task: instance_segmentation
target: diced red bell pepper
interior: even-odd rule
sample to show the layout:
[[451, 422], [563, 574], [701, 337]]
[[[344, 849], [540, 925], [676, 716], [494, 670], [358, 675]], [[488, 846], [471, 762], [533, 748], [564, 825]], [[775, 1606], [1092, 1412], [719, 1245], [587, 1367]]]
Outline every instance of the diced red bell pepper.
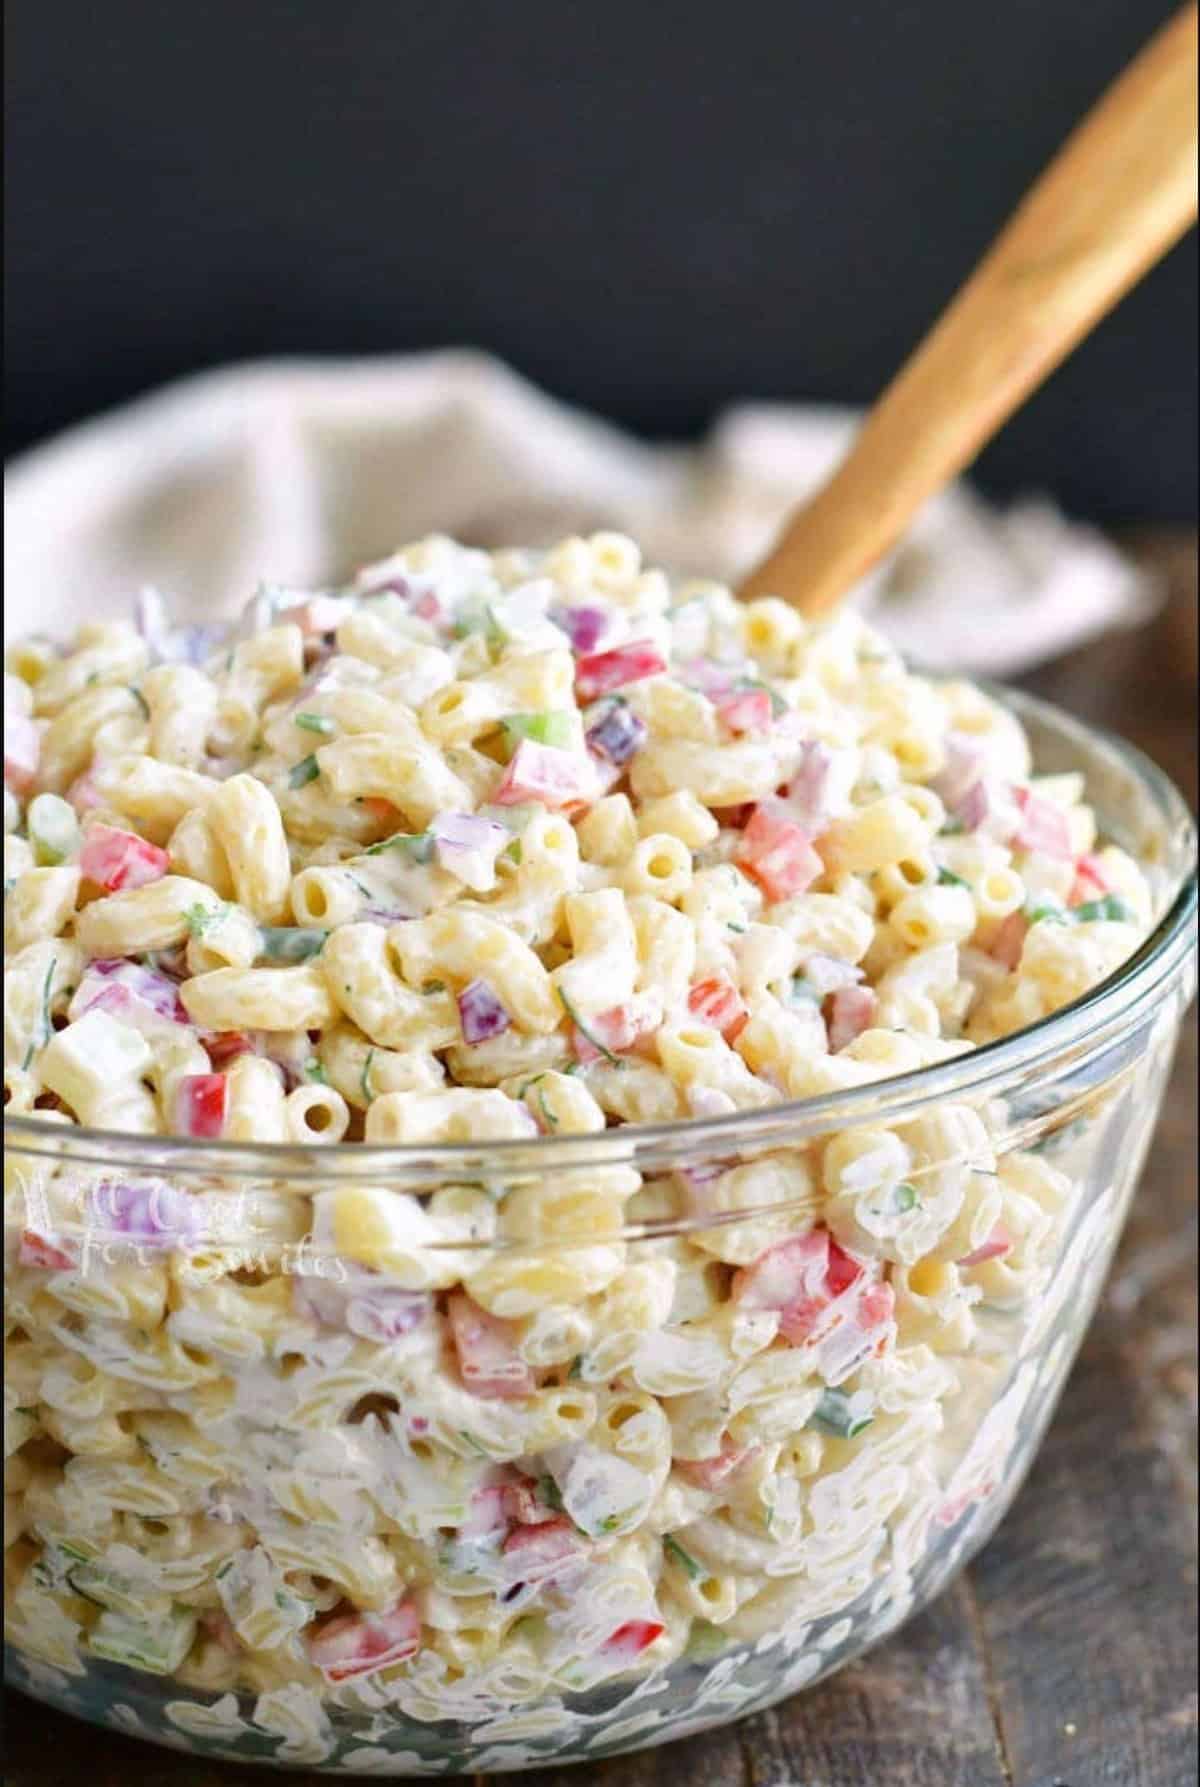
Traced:
[[573, 1051], [580, 1064], [588, 1065], [604, 1057], [605, 1053], [619, 1054], [633, 1048], [639, 1040], [653, 1033], [661, 1020], [661, 1012], [645, 1000], [636, 999], [587, 1018], [585, 1031], [578, 1023], [573, 1025], [571, 1034]]
[[878, 1004], [876, 993], [868, 987], [857, 985], [847, 985], [837, 989], [829, 996], [827, 1018], [828, 1039], [830, 1051], [835, 1053], [844, 1048], [873, 1024]]
[[421, 1630], [419, 1617], [411, 1603], [402, 1600], [382, 1612], [371, 1611], [339, 1616], [328, 1621], [307, 1641], [309, 1659], [331, 1683], [371, 1674], [413, 1657], [419, 1648]]
[[1015, 787], [1012, 793], [1022, 815], [1013, 841], [1019, 848], [1034, 854], [1065, 860], [1073, 856], [1069, 823], [1065, 811], [1051, 802], [1036, 796], [1027, 788]]
[[228, 1082], [223, 1073], [185, 1075], [178, 1083], [175, 1100], [175, 1130], [179, 1134], [200, 1139], [217, 1139], [222, 1135], [226, 1119]]
[[448, 1301], [448, 1315], [462, 1379], [466, 1388], [479, 1397], [512, 1399], [529, 1396], [536, 1388], [535, 1375], [518, 1353], [512, 1324], [480, 1307], [463, 1291], [451, 1295]]
[[522, 738], [492, 799], [497, 805], [515, 805], [536, 801], [552, 808], [562, 808], [594, 798], [596, 791], [595, 771], [590, 758], [569, 751]]
[[993, 958], [1010, 971], [1015, 970], [1020, 962], [1026, 937], [1030, 927], [1024, 913], [1014, 912], [1006, 917], [999, 926], [991, 942], [990, 953]]
[[523, 1582], [547, 1577], [562, 1563], [579, 1555], [581, 1548], [576, 1530], [569, 1518], [557, 1516], [552, 1520], [532, 1525], [518, 1525], [508, 1535], [503, 1546], [504, 1556], [512, 1560]]
[[578, 658], [576, 664], [576, 692], [581, 703], [587, 703], [636, 682], [665, 671], [668, 665], [653, 642], [642, 640]]
[[1093, 853], [1084, 853], [1077, 859], [1075, 867], [1075, 879], [1069, 894], [1068, 904], [1073, 907], [1104, 897], [1115, 891], [1101, 860]]
[[722, 1449], [715, 1457], [701, 1460], [677, 1460], [675, 1467], [686, 1479], [701, 1489], [715, 1490], [743, 1464], [757, 1452], [758, 1448], [741, 1448], [723, 1444]]
[[21, 1236], [18, 1252], [18, 1260], [21, 1265], [49, 1271], [67, 1271], [73, 1268], [74, 1263], [69, 1254], [33, 1230], [25, 1230]]
[[723, 974], [692, 984], [688, 997], [688, 1008], [701, 1022], [717, 1029], [731, 1045], [748, 1022], [749, 1012], [735, 985]]
[[792, 1237], [768, 1249], [754, 1262], [734, 1275], [732, 1296], [742, 1307], [779, 1311], [781, 1336], [793, 1345], [816, 1341], [852, 1314], [864, 1330], [890, 1322], [893, 1299], [890, 1286], [866, 1278], [865, 1266], [844, 1250], [824, 1228], [818, 1227], [805, 1235]]
[[988, 1260], [1002, 1257], [1012, 1250], [1012, 1238], [1003, 1223], [997, 1222], [981, 1245], [966, 1256], [961, 1257], [956, 1263], [961, 1267], [966, 1268], [974, 1267]]
[[136, 834], [102, 824], [95, 824], [86, 831], [80, 859], [82, 877], [109, 892], [138, 888], [158, 880], [168, 872], [169, 858], [167, 851], [154, 845]]
[[639, 1619], [624, 1622], [612, 1633], [603, 1646], [605, 1658], [632, 1661], [664, 1632], [665, 1626], [662, 1622]]
[[222, 1070], [241, 1054], [258, 1052], [255, 1042], [249, 1033], [243, 1031], [205, 1032], [200, 1039], [215, 1070]]
[[27, 794], [34, 784], [40, 756], [40, 735], [34, 720], [10, 708], [4, 715], [4, 773], [6, 786], [19, 795]]
[[765, 689], [750, 688], [734, 691], [714, 702], [718, 716], [729, 733], [744, 734], [769, 731], [772, 723], [773, 709], [770, 693]]
[[769, 902], [777, 902], [803, 892], [824, 872], [824, 864], [799, 825], [761, 803], [755, 809], [743, 832], [735, 853], [735, 862], [761, 886]]
[[508, 1486], [498, 1483], [492, 1483], [480, 1487], [473, 1492], [466, 1516], [457, 1529], [459, 1538], [481, 1538], [506, 1530], [509, 1522], [505, 1501]]

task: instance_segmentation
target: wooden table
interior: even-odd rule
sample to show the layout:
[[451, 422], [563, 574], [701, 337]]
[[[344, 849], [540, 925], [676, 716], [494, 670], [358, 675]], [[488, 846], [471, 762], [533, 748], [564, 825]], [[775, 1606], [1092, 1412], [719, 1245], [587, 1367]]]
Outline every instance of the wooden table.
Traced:
[[[593, 1766], [526, 1775], [529, 1787], [650, 1787], [661, 1775], [704, 1787], [1187, 1787], [1196, 1780], [1195, 1514], [1196, 1424], [1196, 1037], [1190, 1018], [1160, 1128], [1110, 1284], [1031, 1478], [996, 1537], [950, 1591], [889, 1643], [828, 1682], [765, 1714], [672, 1747]], [[1196, 538], [1191, 532], [1137, 536], [1129, 542], [1169, 585], [1167, 603], [1154, 623], [1074, 653], [1027, 679], [1032, 689], [1127, 736], [1154, 756], [1196, 804]], [[56, 1717], [10, 1694], [7, 1787], [131, 1787], [261, 1787], [269, 1777], [254, 1768], [195, 1761]], [[329, 1776], [306, 1774], [291, 1779], [314, 1785]]]

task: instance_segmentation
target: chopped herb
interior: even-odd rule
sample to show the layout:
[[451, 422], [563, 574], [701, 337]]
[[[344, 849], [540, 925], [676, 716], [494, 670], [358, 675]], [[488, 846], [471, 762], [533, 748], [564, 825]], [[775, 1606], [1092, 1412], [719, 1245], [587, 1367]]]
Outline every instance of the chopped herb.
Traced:
[[320, 773], [315, 754], [311, 754], [294, 764], [288, 774], [288, 786], [293, 789], [298, 789], [317, 779]]
[[97, 685], [100, 680], [100, 675], [98, 671], [94, 671], [86, 677], [85, 687], [91, 687]]
[[22, 1065], [24, 1071], [28, 1069], [38, 1048], [46, 1045], [51, 1038], [52, 1030], [50, 999], [53, 978], [57, 965], [57, 956], [51, 958], [45, 974], [41, 991], [40, 1025], [41, 1033], [41, 1043], [36, 1042], [32, 1037], [27, 1047]]
[[151, 718], [149, 705], [141, 691], [133, 685], [128, 685], [129, 692], [138, 705], [145, 720], [149, 722]]
[[421, 991], [424, 996], [433, 996], [446, 991], [446, 983], [440, 980], [434, 979], [422, 983]]
[[374, 856], [393, 850], [399, 850], [414, 863], [427, 864], [433, 855], [435, 841], [432, 833], [427, 831], [415, 834], [397, 833], [366, 848], [365, 855]]
[[537, 1480], [537, 1493], [544, 1504], [557, 1512], [566, 1512], [559, 1488], [554, 1478], [547, 1474]]
[[919, 1206], [920, 1199], [916, 1189], [910, 1182], [902, 1182], [895, 1187], [894, 1201], [897, 1211], [902, 1214], [907, 1212]]
[[1026, 910], [1027, 921], [1031, 926], [1043, 922], [1066, 924], [1072, 922], [1071, 915], [1063, 908], [1055, 903], [1041, 902]]
[[326, 716], [310, 712], [304, 712], [293, 716], [293, 722], [299, 729], [326, 737], [332, 736], [336, 730], [334, 722]]
[[663, 1548], [666, 1555], [683, 1570], [691, 1580], [698, 1580], [704, 1573], [703, 1568], [693, 1556], [688, 1552], [671, 1536], [667, 1534], [663, 1541]]
[[260, 953], [268, 959], [294, 963], [302, 962], [320, 954], [329, 935], [328, 930], [315, 927], [261, 926], [260, 933]]
[[852, 1439], [872, 1424], [873, 1416], [868, 1399], [861, 1393], [852, 1395], [838, 1389], [826, 1389], [806, 1425], [837, 1437]]
[[323, 1066], [319, 1059], [312, 1057], [304, 1064], [304, 1074], [306, 1079], [319, 1084], [328, 1085], [329, 1081]]
[[224, 902], [215, 908], [207, 907], [196, 901], [184, 911], [184, 919], [189, 933], [193, 939], [202, 939], [208, 930], [223, 919], [226, 909]]
[[487, 1456], [486, 1451], [473, 1436], [467, 1430], [458, 1430], [458, 1435], [474, 1452], [480, 1456]]
[[365, 1102], [369, 1105], [373, 1097], [369, 1082], [371, 1068], [376, 1051], [372, 1047], [367, 1053], [360, 1075], [360, 1087]]
[[726, 921], [726, 928], [730, 931], [739, 935], [746, 934], [748, 927], [745, 925], [736, 923], [732, 921]]
[[610, 1064], [619, 1067], [624, 1066], [619, 1058], [591, 1032], [582, 1020], [566, 994], [559, 987], [558, 996], [568, 1016], [577, 1029]]
[[807, 979], [803, 975], [793, 977], [791, 984], [790, 995], [792, 1001], [804, 1001], [819, 1005], [822, 997]]
[[569, 1381], [574, 1381], [579, 1380], [582, 1376], [582, 1371], [584, 1360], [584, 1354], [578, 1354], [572, 1360], [567, 1375]]
[[636, 1508], [630, 1507], [607, 1516], [603, 1518], [599, 1524], [598, 1531], [605, 1534], [611, 1534], [620, 1530], [637, 1512]]
[[950, 815], [941, 826], [938, 835], [947, 836], [954, 836], [963, 834], [966, 829], [962, 821]]
[[1134, 914], [1128, 905], [1117, 896], [1110, 894], [1099, 899], [1081, 904], [1074, 909], [1075, 919], [1079, 922], [1103, 921], [1129, 923], [1134, 922]]
[[944, 867], [940, 867], [938, 871], [938, 885], [968, 888], [969, 884], [965, 879]]

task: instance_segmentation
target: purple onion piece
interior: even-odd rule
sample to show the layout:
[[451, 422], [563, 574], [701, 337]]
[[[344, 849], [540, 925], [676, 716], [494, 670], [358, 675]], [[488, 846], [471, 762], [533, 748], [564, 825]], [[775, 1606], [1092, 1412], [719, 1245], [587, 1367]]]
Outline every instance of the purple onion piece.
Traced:
[[440, 814], [433, 821], [434, 852], [439, 866], [476, 891], [487, 891], [495, 885], [495, 859], [511, 840], [507, 828], [495, 821], [476, 815], [449, 812]]
[[586, 733], [586, 742], [591, 750], [614, 764], [621, 765], [628, 761], [644, 744], [647, 734], [646, 724], [624, 703], [616, 703], [609, 707], [601, 719]]
[[972, 832], [977, 830], [989, 816], [993, 805], [987, 784], [982, 781], [975, 781], [955, 802], [949, 810], [965, 831]]
[[90, 963], [75, 994], [71, 1007], [77, 1016], [96, 1006], [133, 1021], [137, 1016], [136, 1007], [139, 1003], [159, 1017], [181, 1025], [190, 1025], [190, 1018], [180, 999], [176, 982], [163, 973], [131, 961], [103, 959]]
[[980, 744], [968, 735], [952, 730], [944, 737], [945, 761], [942, 768], [930, 782], [930, 786], [950, 809], [954, 809], [970, 790], [980, 782], [986, 759], [986, 752]]
[[137, 1182], [104, 1179], [88, 1195], [86, 1226], [103, 1239], [117, 1237], [145, 1246], [169, 1248], [193, 1239], [202, 1231], [203, 1221], [199, 1206], [185, 1193], [168, 1183], [159, 1181]]
[[413, 1331], [428, 1321], [433, 1311], [433, 1301], [430, 1295], [405, 1291], [396, 1286], [380, 1285], [350, 1298], [346, 1306], [345, 1325], [351, 1333], [376, 1342], [389, 1342]]
[[825, 745], [815, 740], [807, 739], [802, 742], [800, 760], [787, 788], [787, 802], [790, 816], [810, 838], [818, 836], [828, 825], [829, 816], [826, 806], [829, 777], [833, 761], [832, 754]]
[[487, 981], [477, 978], [462, 990], [457, 1000], [464, 1041], [469, 1044], [479, 1043], [504, 1033], [510, 1026], [512, 1018]]
[[604, 609], [593, 606], [555, 606], [549, 612], [549, 618], [568, 635], [574, 654], [580, 655], [590, 653], [596, 649], [608, 627], [609, 615]]

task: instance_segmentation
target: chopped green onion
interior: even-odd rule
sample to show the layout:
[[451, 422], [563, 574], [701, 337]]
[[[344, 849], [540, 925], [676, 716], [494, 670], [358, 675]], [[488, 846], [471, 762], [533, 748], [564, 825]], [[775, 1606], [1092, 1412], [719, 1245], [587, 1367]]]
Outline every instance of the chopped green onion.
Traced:
[[214, 924], [219, 924], [225, 915], [226, 907], [224, 903], [215, 908], [207, 907], [197, 901], [185, 910], [184, 917], [189, 933], [194, 939], [201, 939]]
[[937, 883], [939, 885], [969, 888], [969, 884], [965, 879], [944, 867], [940, 867], [938, 871]]
[[910, 1182], [902, 1182], [895, 1187], [894, 1201], [897, 1211], [902, 1214], [906, 1213], [919, 1205], [920, 1199], [916, 1189]]
[[311, 754], [292, 766], [288, 774], [288, 786], [293, 789], [298, 789], [318, 778], [320, 771], [315, 754]]
[[554, 1478], [548, 1474], [538, 1478], [536, 1486], [538, 1495], [545, 1505], [557, 1512], [564, 1512], [565, 1508], [559, 1488]]
[[372, 1048], [367, 1052], [360, 1075], [360, 1088], [365, 1102], [369, 1105], [374, 1095], [369, 1084], [370, 1072], [376, 1050]]
[[133, 685], [127, 685], [129, 692], [138, 705], [145, 720], [149, 722], [151, 718], [150, 707], [141, 691]]
[[261, 926], [260, 933], [261, 954], [268, 959], [294, 963], [305, 961], [320, 953], [329, 935], [328, 930], [314, 927]]
[[427, 864], [433, 856], [435, 840], [431, 832], [423, 832], [415, 834], [395, 834], [368, 847], [364, 853], [368, 856], [380, 855], [391, 850], [399, 850], [415, 864]]
[[43, 793], [31, 799], [26, 816], [26, 831], [38, 866], [56, 866], [66, 861], [78, 847], [80, 836], [78, 821], [73, 808], [57, 794]]
[[663, 1548], [666, 1555], [681, 1568], [691, 1580], [697, 1580], [705, 1574], [702, 1565], [671, 1536], [667, 1534], [663, 1540]]
[[954, 836], [963, 834], [966, 829], [962, 821], [949, 815], [940, 828], [938, 836]]
[[52, 1033], [52, 1024], [50, 1006], [50, 995], [53, 978], [57, 965], [57, 955], [51, 959], [45, 974], [41, 991], [40, 1018], [41, 1041], [37, 1042], [32, 1037], [26, 1049], [22, 1065], [24, 1071], [28, 1069], [38, 1048], [45, 1046], [50, 1040]]
[[568, 749], [575, 743], [577, 727], [576, 714], [563, 710], [547, 710], [542, 712], [513, 714], [505, 717], [502, 723], [511, 750], [523, 739], [557, 748]]
[[1099, 899], [1081, 904], [1074, 909], [1074, 918], [1079, 922], [1107, 921], [1111, 922], [1134, 923], [1134, 914], [1125, 901], [1114, 895], [1108, 894]]
[[873, 1415], [869, 1399], [864, 1392], [850, 1394], [838, 1389], [826, 1389], [822, 1395], [807, 1425], [837, 1437], [851, 1440], [872, 1424]]
[[567, 1375], [569, 1381], [575, 1381], [581, 1379], [584, 1359], [584, 1354], [578, 1354], [572, 1360]]
[[559, 987], [558, 996], [570, 1020], [593, 1047], [611, 1064], [618, 1067], [624, 1066], [618, 1056], [614, 1053], [594, 1035], [583, 1021], [565, 993]]
[[326, 716], [310, 712], [304, 712], [293, 716], [293, 722], [299, 729], [326, 737], [332, 736], [336, 730], [334, 722]]
[[304, 1064], [304, 1076], [310, 1081], [324, 1085], [329, 1085], [328, 1077], [320, 1060], [313, 1056]]
[[1043, 922], [1062, 924], [1072, 923], [1072, 915], [1064, 908], [1053, 902], [1041, 902], [1025, 910], [1025, 915], [1030, 926]]

